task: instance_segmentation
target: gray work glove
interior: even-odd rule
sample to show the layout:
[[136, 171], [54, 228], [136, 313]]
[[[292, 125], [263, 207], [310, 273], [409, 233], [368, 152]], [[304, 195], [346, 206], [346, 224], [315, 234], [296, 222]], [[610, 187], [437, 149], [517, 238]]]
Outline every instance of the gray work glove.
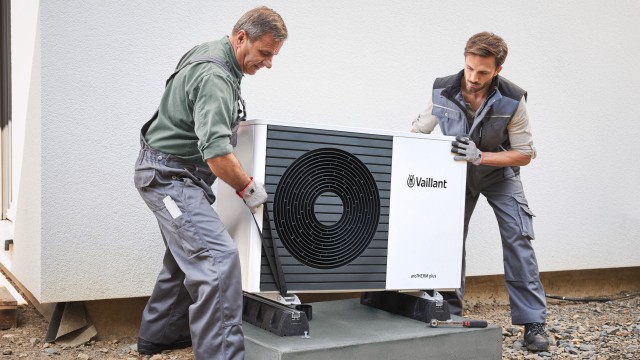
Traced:
[[266, 202], [268, 197], [264, 184], [255, 181], [251, 177], [251, 182], [240, 192], [236, 192], [243, 200], [252, 213], [255, 213], [260, 206]]
[[482, 162], [483, 155], [481, 151], [477, 148], [475, 143], [469, 138], [464, 136], [457, 136], [455, 141], [452, 142], [452, 147], [451, 152], [458, 154], [462, 154], [454, 156], [454, 160], [464, 160], [471, 163], [475, 165], [480, 165]]

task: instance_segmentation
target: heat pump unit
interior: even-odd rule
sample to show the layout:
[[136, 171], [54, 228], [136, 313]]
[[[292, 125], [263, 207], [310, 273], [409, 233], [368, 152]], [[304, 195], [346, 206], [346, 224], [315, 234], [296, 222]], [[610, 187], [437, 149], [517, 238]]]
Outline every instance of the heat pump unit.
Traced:
[[445, 136], [261, 120], [243, 122], [238, 132], [238, 144], [235, 153], [245, 169], [255, 180], [265, 183], [268, 195], [267, 207], [253, 216], [231, 188], [222, 182], [218, 187], [217, 211], [238, 245], [242, 267], [244, 291], [255, 293], [277, 292], [283, 282], [289, 293], [429, 289], [455, 288], [460, 287], [466, 167], [466, 162], [454, 161], [450, 151], [452, 138]]

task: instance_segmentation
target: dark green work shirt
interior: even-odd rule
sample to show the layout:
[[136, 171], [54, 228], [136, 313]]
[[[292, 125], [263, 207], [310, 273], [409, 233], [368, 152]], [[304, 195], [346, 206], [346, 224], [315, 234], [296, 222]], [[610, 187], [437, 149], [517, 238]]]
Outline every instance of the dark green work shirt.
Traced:
[[194, 58], [205, 56], [213, 56], [225, 62], [229, 70], [229, 73], [219, 65], [209, 62], [194, 63], [185, 67], [168, 83], [161, 100], [156, 121], [152, 123], [145, 137], [150, 146], [162, 152], [178, 156], [197, 163], [206, 163], [206, 159], [229, 154], [234, 150], [230, 142], [233, 127], [239, 121], [238, 112], [240, 83], [243, 75], [237, 62], [228, 37], [228, 35], [219, 40], [205, 43], [195, 47], [183, 56], [176, 69], [180, 68]]

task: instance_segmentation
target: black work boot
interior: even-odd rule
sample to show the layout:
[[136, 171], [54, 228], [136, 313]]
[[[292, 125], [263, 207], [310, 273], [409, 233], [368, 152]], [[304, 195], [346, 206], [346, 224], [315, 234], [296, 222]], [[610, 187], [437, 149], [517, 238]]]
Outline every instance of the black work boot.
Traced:
[[152, 342], [139, 338], [138, 339], [137, 350], [139, 354], [152, 355], [163, 352], [161, 351], [168, 350], [180, 349], [192, 346], [191, 339], [186, 339], [182, 340], [169, 344], [161, 344]]
[[549, 346], [549, 339], [547, 334], [543, 323], [529, 323], [525, 325], [524, 344], [528, 350], [535, 351], [544, 351], [548, 350]]

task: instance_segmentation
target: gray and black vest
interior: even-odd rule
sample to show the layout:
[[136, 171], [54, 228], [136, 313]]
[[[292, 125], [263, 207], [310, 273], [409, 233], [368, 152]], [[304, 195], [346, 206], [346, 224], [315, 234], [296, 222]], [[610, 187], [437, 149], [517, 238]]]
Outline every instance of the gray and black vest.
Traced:
[[[492, 82], [489, 95], [475, 114], [469, 114], [461, 96], [461, 82], [465, 71], [461, 71], [457, 74], [436, 79], [434, 83], [432, 95], [433, 107], [432, 114], [438, 118], [439, 125], [443, 134], [452, 136], [467, 135], [473, 140], [481, 151], [495, 152], [511, 150], [507, 127], [518, 107], [520, 100], [527, 95], [526, 91], [504, 78], [495, 76]], [[519, 174], [519, 167], [496, 167], [483, 165], [475, 166], [469, 165], [468, 170], [467, 185], [475, 192], [479, 192], [483, 187], [494, 183], [506, 177], [512, 177]]]

